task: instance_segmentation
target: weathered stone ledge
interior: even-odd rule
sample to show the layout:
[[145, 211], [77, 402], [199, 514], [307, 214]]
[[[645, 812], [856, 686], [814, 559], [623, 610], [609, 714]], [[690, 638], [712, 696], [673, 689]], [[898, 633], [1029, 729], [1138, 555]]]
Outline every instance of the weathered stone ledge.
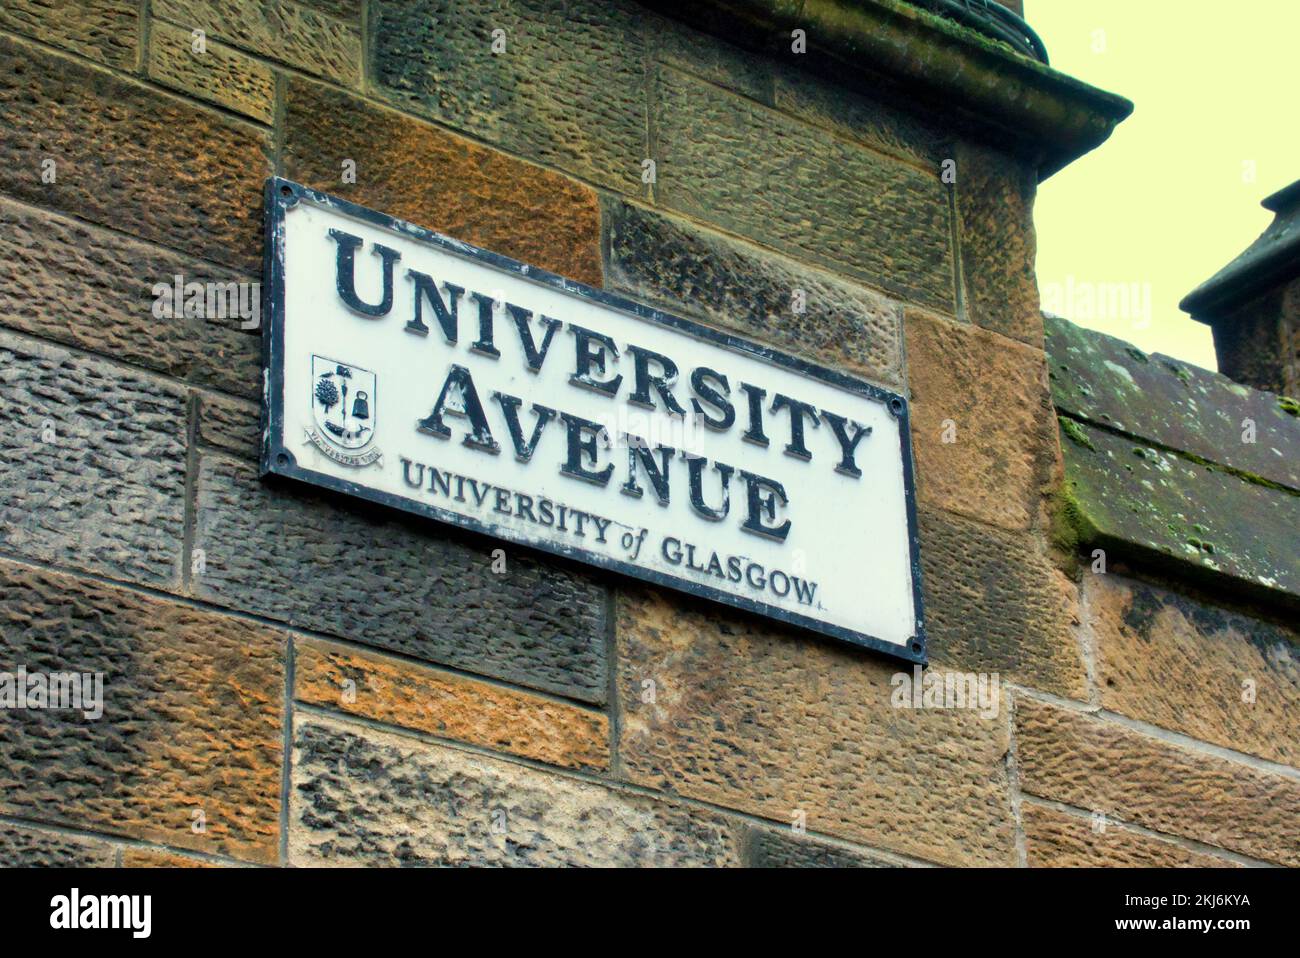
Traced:
[[1042, 179], [1104, 142], [1117, 124], [1133, 111], [1130, 101], [1075, 80], [986, 37], [899, 0], [802, 0], [730, 0], [726, 3], [697, 3], [686, 9], [666, 0], [642, 0], [644, 5], [751, 48], [791, 55], [791, 31], [805, 30], [808, 48], [800, 63], [842, 85], [871, 90], [892, 89], [898, 98], [921, 104], [954, 121], [960, 128], [1034, 159]]
[[1300, 519], [1300, 422], [1289, 399], [1237, 384], [1226, 377], [1158, 354], [1150, 356], [1131, 345], [1047, 314], [1045, 328], [1053, 403], [1057, 408], [1065, 473], [1062, 501], [1065, 523], [1079, 545], [1103, 548], [1216, 589], [1231, 581], [1231, 590], [1245, 598], [1294, 606], [1300, 599], [1300, 558], [1294, 542]]

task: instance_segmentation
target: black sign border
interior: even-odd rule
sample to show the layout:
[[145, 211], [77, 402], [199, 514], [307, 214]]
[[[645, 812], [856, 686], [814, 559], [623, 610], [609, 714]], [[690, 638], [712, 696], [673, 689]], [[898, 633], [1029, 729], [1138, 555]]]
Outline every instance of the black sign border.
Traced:
[[[264, 379], [260, 476], [278, 475], [457, 526], [531, 550], [542, 551], [740, 609], [912, 663], [927, 665], [926, 636], [909, 412], [905, 396], [771, 348], [537, 268], [280, 177], [270, 177], [265, 183], [262, 348]], [[440, 249], [452, 255], [481, 262], [531, 282], [547, 286], [752, 357], [882, 403], [898, 418], [916, 627], [912, 640], [901, 645], [699, 584], [562, 544], [529, 542], [518, 539], [476, 519], [299, 466], [296, 457], [284, 444], [283, 384], [284, 338], [285, 214], [302, 200]]]

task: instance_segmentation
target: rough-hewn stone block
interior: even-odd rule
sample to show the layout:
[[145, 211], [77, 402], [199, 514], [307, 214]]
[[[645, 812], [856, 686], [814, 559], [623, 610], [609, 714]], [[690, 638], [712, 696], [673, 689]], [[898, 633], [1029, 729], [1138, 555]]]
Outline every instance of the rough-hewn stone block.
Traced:
[[166, 850], [140, 847], [127, 847], [122, 850], [121, 867], [128, 868], [194, 868], [217, 867], [215, 863], [197, 858], [170, 852]]
[[196, 391], [198, 406], [198, 438], [201, 443], [232, 453], [242, 458], [256, 461], [260, 454], [260, 409], [256, 403], [238, 399], [207, 391]]
[[342, 20], [352, 22], [359, 22], [362, 7], [366, 0], [300, 0], [301, 4]]
[[1198, 752], [1093, 716], [1018, 696], [1015, 705], [1018, 764], [1022, 790], [1167, 834], [1180, 835], [1257, 858], [1294, 866], [1300, 863], [1300, 779]]
[[839, 134], [857, 139], [882, 151], [923, 167], [934, 174], [940, 172], [942, 160], [952, 156], [952, 148], [944, 134], [895, 107], [852, 91], [810, 73], [800, 65], [780, 67], [775, 78], [774, 102], [777, 108], [802, 121], [816, 124]]
[[700, 32], [671, 19], [650, 15], [644, 14], [644, 28], [648, 43], [656, 60], [769, 105], [773, 103], [774, 65], [768, 57], [727, 45], [717, 36]]
[[761, 826], [751, 826], [746, 830], [745, 859], [746, 866], [758, 868], [829, 868], [892, 867], [895, 863], [868, 851], [815, 838], [806, 834], [798, 835], [788, 828], [778, 829]]
[[207, 41], [202, 53], [194, 53], [192, 31], [159, 21], [153, 24], [149, 46], [148, 69], [150, 77], [163, 84], [225, 107], [269, 125], [273, 118], [274, 76], [270, 68], [240, 52], [215, 41]]
[[135, 69], [139, 39], [139, 3], [135, 0], [79, 0], [75, 4], [63, 0], [6, 0], [0, 8], [0, 27], [82, 55], [110, 66], [128, 70]]
[[1043, 346], [1043, 328], [1035, 273], [1036, 239], [1032, 213], [1038, 175], [1033, 168], [999, 152], [963, 143], [956, 152], [956, 193], [963, 278], [967, 295], [967, 314], [974, 323], [1037, 347]]
[[937, 174], [931, 175], [665, 66], [659, 70], [654, 122], [657, 169], [656, 197], [664, 204], [775, 248], [912, 300], [951, 312], [954, 302], [948, 201]]
[[1078, 613], [1075, 585], [1024, 537], [1007, 533], [936, 510], [920, 509], [919, 520], [929, 655], [933, 662], [957, 669], [999, 673], [1002, 681], [1012, 681], [1073, 698], [1087, 697], [1086, 674], [1079, 640], [1073, 629]]
[[1272, 624], [1201, 603], [1177, 593], [1113, 575], [1085, 574], [1084, 589], [1087, 620], [1095, 644], [1097, 677], [1103, 707], [1191, 737], [1300, 768], [1300, 636]]
[[1092, 816], [1086, 813], [1069, 813], [1027, 801], [1022, 807], [1022, 819], [1025, 836], [1027, 863], [1028, 867], [1133, 867], [1156, 868], [1187, 867], [1222, 867], [1234, 865], [1230, 860], [1203, 853], [1113, 822], [1098, 821], [1098, 827], [1094, 827]]
[[189, 30], [202, 28], [208, 35], [272, 60], [348, 85], [355, 85], [360, 81], [361, 43], [359, 24], [341, 21], [311, 8], [312, 4], [297, 3], [292, 0], [153, 0], [151, 12]]
[[307, 639], [297, 642], [295, 660], [295, 696], [299, 701], [446, 738], [517, 754], [531, 759], [565, 767], [603, 769], [609, 765], [609, 722], [603, 714], [537, 695], [430, 668], [406, 660], [365, 652], [339, 644]]
[[224, 319], [153, 315], [155, 283], [173, 287], [178, 274], [182, 283], [226, 284], [246, 281], [241, 274], [114, 233], [0, 198], [0, 260], [10, 265], [0, 282], [0, 324], [197, 383], [211, 385], [252, 397], [260, 394], [261, 380], [258, 334], [239, 330], [242, 320], [232, 312]]
[[101, 839], [76, 835], [49, 829], [0, 821], [0, 867], [9, 868], [32, 867], [69, 868], [96, 867], [114, 867], [116, 850], [112, 844]]
[[1013, 830], [1004, 757], [1009, 744], [1006, 717], [979, 718], [977, 711], [893, 708], [891, 676], [902, 669], [879, 658], [720, 609], [698, 610], [646, 588], [620, 592], [618, 623], [619, 700], [622, 712], [619, 757], [628, 780], [786, 822], [802, 810], [809, 830], [953, 864], [1014, 864]]
[[29, 672], [103, 673], [103, 715], [92, 720], [79, 711], [43, 709], [8, 712], [0, 728], [0, 808], [8, 813], [267, 862], [275, 860], [279, 827], [285, 634], [260, 625], [82, 579], [5, 562], [0, 564], [0, 656], [8, 670], [21, 665]]
[[290, 861], [295, 864], [614, 866], [739, 865], [740, 826], [726, 817], [502, 761], [299, 713], [295, 718], [294, 768], [290, 812]]
[[177, 582], [182, 561], [187, 415], [184, 390], [124, 367], [10, 333], [0, 331], [0, 403], [6, 411], [7, 426], [0, 441], [0, 461], [5, 479], [0, 486], [0, 548], [41, 561], [82, 568], [114, 577], [166, 586]]
[[[306, 184], [590, 285], [601, 284], [599, 206], [594, 191], [562, 176], [473, 143], [428, 125], [300, 78], [287, 79], [285, 174]], [[350, 159], [356, 162], [356, 184], [342, 183], [343, 161]]]
[[204, 454], [200, 465], [196, 546], [204, 550], [205, 569], [192, 583], [196, 594], [213, 601], [421, 659], [592, 702], [603, 702], [606, 696], [605, 589], [591, 579], [553, 561], [533, 558], [508, 548], [508, 573], [492, 573], [492, 542], [471, 540], [441, 525], [407, 517], [352, 500], [331, 499], [300, 484], [262, 483], [252, 465], [215, 454]]
[[995, 334], [908, 309], [905, 330], [919, 501], [1017, 531], [1028, 528], [1035, 518], [1055, 454], [1055, 433], [1043, 353], [1014, 343]]
[[[6, 134], [0, 142], [0, 191], [35, 204], [48, 207], [219, 262], [260, 270], [261, 184], [270, 171], [268, 133], [79, 62], [0, 37], [0, 115], [5, 116]], [[42, 182], [43, 161], [54, 160], [55, 183]]]
[[[484, 0], [471, 4], [448, 0], [380, 0], [372, 5], [369, 23], [373, 36], [373, 76], [381, 94], [407, 107], [522, 155], [624, 193], [642, 193], [641, 164], [646, 157], [645, 92], [646, 51], [640, 21], [647, 15], [626, 0]], [[492, 51], [496, 30], [504, 31], [505, 53]]]
[[821, 271], [811, 269], [615, 199], [605, 206], [608, 286], [626, 290], [639, 299], [658, 302], [671, 311], [696, 314], [709, 321], [844, 371], [857, 371], [895, 386], [901, 379], [901, 308], [886, 298]]

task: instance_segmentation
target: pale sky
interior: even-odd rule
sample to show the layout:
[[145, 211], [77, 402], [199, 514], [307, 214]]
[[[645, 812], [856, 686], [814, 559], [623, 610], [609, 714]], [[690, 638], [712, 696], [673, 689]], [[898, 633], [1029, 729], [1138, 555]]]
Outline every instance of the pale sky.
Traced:
[[1300, 177], [1300, 131], [1295, 102], [1300, 60], [1300, 1], [1284, 0], [1025, 0], [1025, 17], [1045, 43], [1054, 68], [1134, 101], [1135, 109], [1106, 143], [1041, 184], [1034, 214], [1038, 233], [1037, 275], [1044, 308], [1153, 352], [1160, 352], [1215, 370], [1210, 328], [1193, 321], [1176, 306], [1180, 299], [1246, 248], [1273, 218], [1258, 202]]

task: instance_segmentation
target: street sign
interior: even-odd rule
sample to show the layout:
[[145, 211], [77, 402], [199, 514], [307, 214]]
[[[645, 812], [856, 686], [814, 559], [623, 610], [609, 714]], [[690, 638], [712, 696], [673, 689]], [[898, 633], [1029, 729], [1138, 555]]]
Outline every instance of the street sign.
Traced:
[[281, 475], [607, 569], [922, 663], [925, 651], [907, 404], [888, 390], [735, 336], [572, 281], [281, 179], [267, 183], [263, 473]]

